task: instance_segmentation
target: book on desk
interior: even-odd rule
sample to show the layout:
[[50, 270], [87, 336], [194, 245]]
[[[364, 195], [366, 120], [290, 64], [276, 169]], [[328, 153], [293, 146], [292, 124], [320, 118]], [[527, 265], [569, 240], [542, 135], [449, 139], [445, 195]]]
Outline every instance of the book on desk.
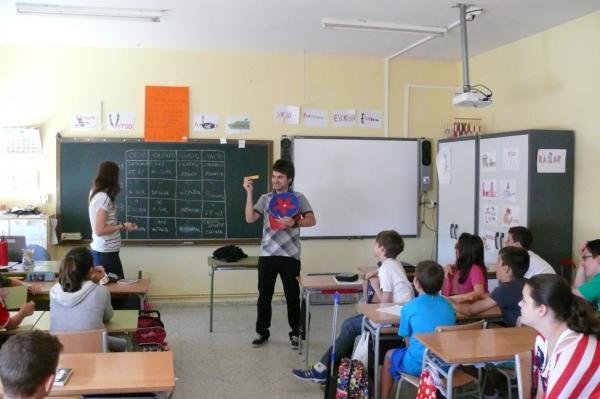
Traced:
[[53, 383], [53, 386], [63, 386], [66, 384], [72, 373], [72, 368], [57, 368], [56, 370], [55, 379]]

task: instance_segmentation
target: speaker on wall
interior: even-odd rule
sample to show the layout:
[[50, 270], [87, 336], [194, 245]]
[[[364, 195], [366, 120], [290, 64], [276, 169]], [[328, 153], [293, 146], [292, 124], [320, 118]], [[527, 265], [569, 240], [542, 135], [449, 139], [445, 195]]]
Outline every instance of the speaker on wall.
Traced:
[[292, 161], [293, 155], [293, 142], [292, 137], [286, 136], [282, 136], [280, 142], [280, 147], [281, 159], [285, 160]]
[[421, 192], [431, 190], [432, 186], [432, 166], [431, 141], [427, 139], [422, 138], [420, 141], [420, 174]]

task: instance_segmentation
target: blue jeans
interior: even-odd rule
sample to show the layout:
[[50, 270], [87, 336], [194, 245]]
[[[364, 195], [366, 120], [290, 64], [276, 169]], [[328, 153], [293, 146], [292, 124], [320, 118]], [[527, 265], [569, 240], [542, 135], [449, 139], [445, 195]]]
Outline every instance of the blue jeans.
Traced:
[[[358, 314], [345, 320], [342, 326], [340, 334], [336, 339], [335, 348], [336, 359], [339, 359], [351, 356], [356, 337], [361, 335], [363, 314]], [[321, 362], [329, 368], [330, 366], [330, 359], [332, 350], [331, 346], [322, 357]]]

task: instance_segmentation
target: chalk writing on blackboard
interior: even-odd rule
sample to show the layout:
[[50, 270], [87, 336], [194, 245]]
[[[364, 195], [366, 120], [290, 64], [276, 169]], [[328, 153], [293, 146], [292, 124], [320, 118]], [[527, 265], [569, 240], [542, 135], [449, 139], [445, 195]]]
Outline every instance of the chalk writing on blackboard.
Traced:
[[137, 239], [185, 238], [193, 239], [222, 238], [227, 237], [227, 227], [225, 177], [225, 153], [217, 150], [166, 150], [137, 149], [125, 151], [126, 201], [126, 219], [137, 223], [140, 228], [137, 232], [128, 232], [128, 238]]

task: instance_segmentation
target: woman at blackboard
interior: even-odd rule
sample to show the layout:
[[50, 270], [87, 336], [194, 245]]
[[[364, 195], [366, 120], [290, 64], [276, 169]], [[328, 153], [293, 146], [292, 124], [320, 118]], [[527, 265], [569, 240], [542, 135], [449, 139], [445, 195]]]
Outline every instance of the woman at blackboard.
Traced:
[[98, 166], [97, 173], [92, 186], [89, 201], [89, 215], [92, 232], [92, 240], [91, 247], [95, 266], [103, 265], [107, 273], [113, 273], [124, 279], [123, 268], [119, 256], [119, 252], [121, 245], [121, 231], [133, 231], [138, 229], [137, 224], [130, 222], [119, 222], [117, 218], [117, 210], [115, 204], [116, 196], [120, 193], [119, 174], [119, 168], [117, 164], [111, 161], [105, 161]]

